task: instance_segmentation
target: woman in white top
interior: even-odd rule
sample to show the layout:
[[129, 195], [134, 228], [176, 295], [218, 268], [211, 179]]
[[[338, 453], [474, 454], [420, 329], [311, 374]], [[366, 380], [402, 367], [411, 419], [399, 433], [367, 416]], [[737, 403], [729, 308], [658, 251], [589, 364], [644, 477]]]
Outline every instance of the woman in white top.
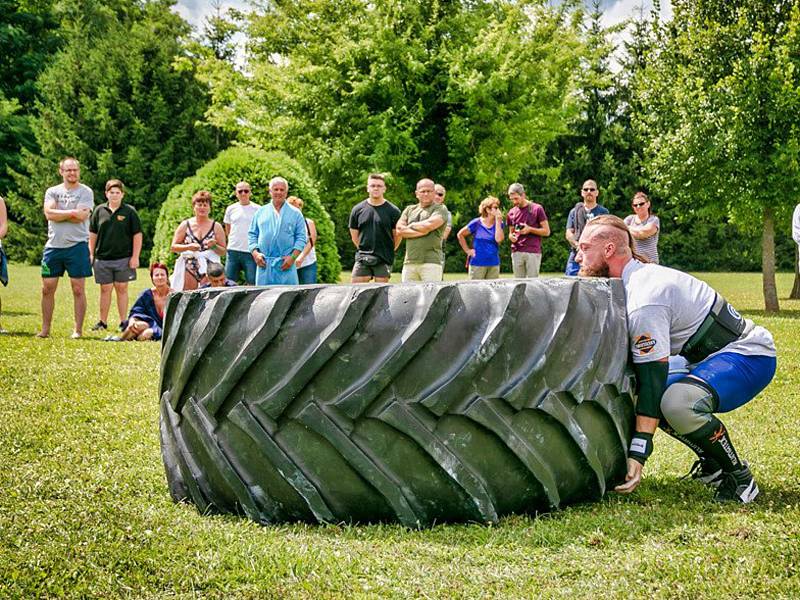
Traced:
[[[317, 258], [315, 249], [315, 245], [317, 240], [317, 232], [314, 221], [308, 218], [305, 218], [308, 240], [303, 250], [295, 262], [297, 269], [299, 284], [313, 284], [317, 283]], [[295, 196], [291, 196], [287, 198], [287, 202], [302, 212], [304, 204], [303, 200]]]
[[657, 248], [660, 228], [660, 219], [651, 213], [651, 204], [647, 195], [640, 191], [633, 196], [632, 205], [635, 214], [627, 216], [624, 220], [634, 240], [634, 248], [638, 255], [645, 257], [650, 262], [656, 264], [660, 263]]

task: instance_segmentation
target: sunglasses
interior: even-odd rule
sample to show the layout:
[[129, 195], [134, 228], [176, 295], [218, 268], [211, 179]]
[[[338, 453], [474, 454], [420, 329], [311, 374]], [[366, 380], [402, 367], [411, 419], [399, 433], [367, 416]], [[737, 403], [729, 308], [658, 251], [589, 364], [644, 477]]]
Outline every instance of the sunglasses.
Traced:
[[582, 188], [582, 191], [586, 192], [597, 191], [597, 189], [595, 188]]
[[445, 194], [444, 193], [436, 192], [436, 195], [440, 197], [443, 197]]
[[243, 189], [239, 190], [236, 190], [236, 193], [242, 193], [247, 194], [251, 193], [251, 190], [247, 189]]
[[641, 207], [646, 205], [646, 202], [643, 202], [639, 203], [635, 203], [631, 205], [635, 208]]

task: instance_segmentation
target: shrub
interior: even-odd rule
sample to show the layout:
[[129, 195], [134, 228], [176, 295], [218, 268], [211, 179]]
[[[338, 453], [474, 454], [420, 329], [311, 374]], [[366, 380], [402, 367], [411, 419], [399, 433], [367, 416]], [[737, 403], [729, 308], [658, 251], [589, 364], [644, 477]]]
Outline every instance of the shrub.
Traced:
[[273, 176], [283, 176], [289, 182], [289, 194], [298, 196], [304, 200], [304, 215], [314, 220], [318, 231], [316, 249], [318, 260], [318, 277], [321, 282], [330, 283], [338, 282], [341, 269], [334, 236], [334, 224], [320, 200], [316, 185], [312, 178], [300, 164], [282, 152], [266, 152], [252, 148], [234, 147], [223, 151], [214, 159], [204, 165], [196, 173], [171, 189], [161, 208], [157, 223], [152, 256], [172, 266], [177, 258], [170, 250], [172, 237], [180, 222], [192, 215], [190, 199], [194, 193], [203, 189], [210, 191], [213, 199], [211, 218], [222, 222], [225, 208], [235, 201], [233, 191], [237, 182], [244, 180], [252, 186], [252, 200], [260, 205], [269, 202], [268, 183]]

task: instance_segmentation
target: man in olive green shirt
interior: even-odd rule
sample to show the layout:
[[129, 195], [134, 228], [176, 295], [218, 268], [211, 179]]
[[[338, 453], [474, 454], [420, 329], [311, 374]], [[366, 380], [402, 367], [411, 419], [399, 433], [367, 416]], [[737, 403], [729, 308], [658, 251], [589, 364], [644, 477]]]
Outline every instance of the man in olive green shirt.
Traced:
[[403, 282], [416, 281], [442, 281], [442, 239], [447, 219], [447, 208], [434, 202], [435, 184], [431, 179], [422, 179], [417, 183], [415, 195], [420, 203], [405, 208], [397, 224], [396, 248], [402, 240], [406, 239], [406, 253], [401, 277]]

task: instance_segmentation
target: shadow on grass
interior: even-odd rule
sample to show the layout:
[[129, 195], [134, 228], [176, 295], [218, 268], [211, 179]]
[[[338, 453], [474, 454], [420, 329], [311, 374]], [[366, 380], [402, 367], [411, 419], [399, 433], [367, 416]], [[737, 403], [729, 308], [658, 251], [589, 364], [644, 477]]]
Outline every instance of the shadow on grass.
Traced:
[[40, 313], [36, 313], [28, 311], [16, 311], [4, 310], [0, 313], [0, 317], [8, 317], [27, 316], [31, 316]]
[[12, 331], [8, 330], [1, 334], [0, 335], [0, 339], [7, 337], [14, 337], [35, 338], [36, 336], [36, 332], [20, 331]]
[[[411, 547], [417, 544], [438, 545], [472, 550], [489, 545], [493, 547], [542, 548], [557, 550], [575, 544], [600, 549], [607, 544], [636, 543], [655, 538], [667, 543], [682, 544], [687, 530], [708, 528], [709, 522], [733, 513], [767, 514], [772, 515], [794, 509], [800, 502], [800, 489], [789, 489], [767, 486], [762, 487], [762, 495], [751, 505], [713, 502], [713, 490], [698, 483], [671, 479], [666, 480], [646, 480], [634, 494], [627, 496], [613, 493], [597, 501], [570, 505], [562, 509], [535, 514], [518, 514], [505, 516], [496, 524], [468, 523], [436, 524], [430, 528], [414, 529], [391, 523], [361, 524], [312, 524], [288, 523], [265, 526], [275, 531], [298, 533], [322, 540], [339, 539], [380, 542], [387, 541]], [[236, 521], [239, 517], [221, 515], [215, 518]]]

